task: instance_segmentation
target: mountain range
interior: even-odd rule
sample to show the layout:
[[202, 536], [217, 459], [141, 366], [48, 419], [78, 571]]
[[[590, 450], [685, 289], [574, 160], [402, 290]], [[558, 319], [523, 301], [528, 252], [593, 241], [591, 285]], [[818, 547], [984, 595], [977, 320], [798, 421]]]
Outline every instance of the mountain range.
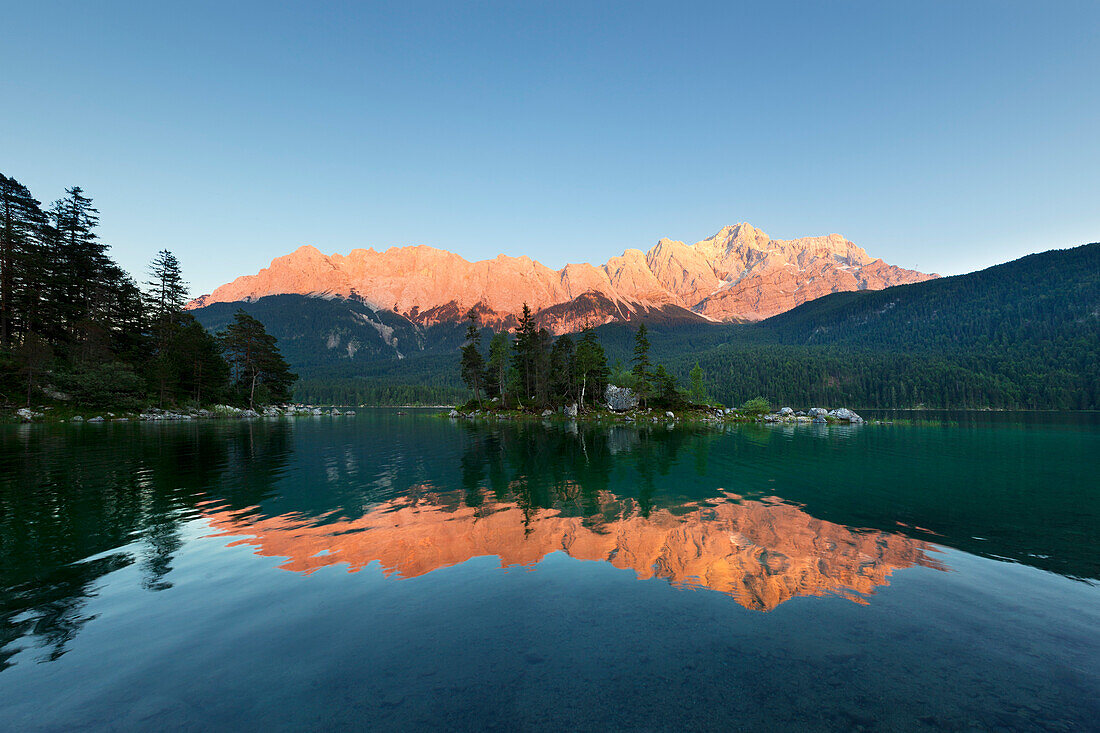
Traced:
[[483, 324], [498, 327], [512, 325], [525, 303], [535, 312], [537, 322], [557, 334], [612, 322], [644, 320], [655, 322], [748, 322], [761, 320], [833, 292], [879, 289], [928, 280], [938, 276], [886, 264], [838, 234], [777, 241], [747, 223], [739, 223], [693, 244], [663, 238], [646, 252], [632, 248], [600, 265], [570, 264], [557, 271], [525, 256], [469, 262], [455, 253], [426, 246], [393, 247], [386, 250], [356, 249], [345, 255], [326, 255], [310, 245], [278, 258], [256, 275], [242, 276], [189, 303], [192, 310], [219, 303], [250, 301], [273, 295], [295, 294], [358, 300], [373, 312], [390, 311], [421, 327], [463, 321], [470, 310], [477, 312]]
[[[711, 396], [730, 405], [758, 395], [785, 402], [860, 407], [1002, 407], [1100, 409], [1100, 243], [1041, 253], [973, 273], [887, 288], [829, 294], [767, 319], [750, 323], [649, 319], [654, 363], [663, 363], [683, 384], [696, 361], [703, 367]], [[377, 309], [359, 299], [288, 294], [255, 298], [211, 303], [192, 312], [212, 332], [226, 327], [240, 307], [264, 323], [301, 379], [295, 392], [299, 400], [345, 404], [377, 403], [452, 402], [466, 399], [459, 377], [457, 350], [463, 342], [464, 323], [443, 320], [426, 326], [389, 309]], [[634, 327], [618, 319], [595, 329], [612, 362], [630, 363]]]

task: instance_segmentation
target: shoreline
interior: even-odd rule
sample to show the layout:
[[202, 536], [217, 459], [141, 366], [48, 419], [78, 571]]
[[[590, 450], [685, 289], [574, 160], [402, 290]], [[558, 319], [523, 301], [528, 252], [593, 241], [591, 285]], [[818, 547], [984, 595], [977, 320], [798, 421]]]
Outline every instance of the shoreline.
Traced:
[[575, 404], [553, 410], [548, 408], [541, 411], [507, 410], [484, 408], [469, 410], [452, 409], [448, 412], [439, 412], [436, 416], [454, 420], [463, 419], [469, 420], [514, 421], [551, 420], [569, 422], [644, 424], [676, 424], [685, 423], [719, 425], [724, 424], [748, 424], [752, 423], [788, 425], [860, 425], [869, 423], [882, 424], [894, 421], [866, 420], [849, 408], [836, 408], [830, 411], [823, 408], [811, 408], [807, 411], [784, 407], [773, 413], [746, 413], [735, 408], [701, 407], [673, 410], [655, 407], [612, 410], [604, 406], [581, 412]]
[[357, 414], [354, 410], [341, 410], [335, 406], [323, 407], [312, 405], [268, 405], [254, 409], [223, 405], [214, 405], [209, 407], [180, 409], [146, 408], [139, 410], [129, 410], [118, 408], [96, 410], [92, 409], [60, 409], [56, 406], [45, 406], [37, 408], [19, 408], [0, 419], [0, 424], [97, 424], [115, 422], [183, 422], [199, 420], [304, 417], [336, 416], [353, 416]]

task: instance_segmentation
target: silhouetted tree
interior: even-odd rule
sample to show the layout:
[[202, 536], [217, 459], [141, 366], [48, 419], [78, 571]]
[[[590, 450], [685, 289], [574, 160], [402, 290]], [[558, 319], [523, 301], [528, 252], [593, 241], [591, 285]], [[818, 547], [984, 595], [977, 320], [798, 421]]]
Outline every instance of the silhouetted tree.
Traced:
[[262, 387], [260, 402], [284, 402], [289, 400], [291, 386], [298, 376], [289, 371], [289, 367], [279, 352], [275, 338], [266, 332], [262, 323], [249, 315], [243, 309], [236, 312], [234, 320], [219, 336], [232, 370], [236, 388], [241, 395], [247, 395], [249, 407], [254, 407], [257, 401], [257, 388]]
[[22, 331], [30, 329], [33, 307], [39, 295], [43, 265], [41, 254], [41, 239], [47, 220], [38, 202], [24, 185], [0, 173], [0, 348], [10, 348]]

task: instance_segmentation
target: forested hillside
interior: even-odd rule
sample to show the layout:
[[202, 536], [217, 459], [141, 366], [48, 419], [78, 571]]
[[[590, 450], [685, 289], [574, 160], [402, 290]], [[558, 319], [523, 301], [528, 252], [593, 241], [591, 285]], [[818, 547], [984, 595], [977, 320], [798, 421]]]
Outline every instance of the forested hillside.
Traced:
[[[888, 407], [943, 407], [1069, 409], [1100, 409], [1100, 243], [1041, 253], [975, 273], [875, 291], [848, 292], [829, 295], [757, 324], [649, 324], [653, 363], [664, 363], [683, 386], [698, 362], [711, 398], [733, 405], [759, 395], [778, 403]], [[374, 311], [358, 301], [274, 295], [251, 303], [218, 304], [193, 312], [209, 328], [218, 328], [238, 306], [264, 321], [302, 377], [295, 395], [308, 401], [388, 404], [460, 402], [469, 396], [460, 378], [459, 350], [465, 341], [459, 326], [420, 327], [389, 311]], [[636, 327], [616, 322], [594, 329], [611, 365], [629, 368]]]
[[[750, 346], [736, 340], [699, 355], [717, 394], [726, 397], [756, 390], [790, 402], [806, 394], [828, 405], [842, 402], [881, 407], [1006, 407], [1064, 409], [1100, 409], [1100, 244], [1089, 245], [1037, 254], [978, 272], [883, 290], [838, 293], [815, 300], [749, 328], [761, 331], [751, 340], [768, 346]], [[692, 359], [686, 356], [675, 362], [681, 373]]]

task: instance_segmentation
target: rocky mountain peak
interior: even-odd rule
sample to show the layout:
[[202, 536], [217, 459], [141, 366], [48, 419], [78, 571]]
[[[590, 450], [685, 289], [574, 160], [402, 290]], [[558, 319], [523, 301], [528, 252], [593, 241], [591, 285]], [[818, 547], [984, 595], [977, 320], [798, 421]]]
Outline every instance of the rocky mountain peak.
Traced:
[[588, 322], [603, 322], [654, 313], [653, 308], [720, 321], [761, 319], [837, 290], [877, 289], [936, 277], [884, 264], [839, 234], [777, 241], [747, 222], [738, 222], [693, 245], [663, 237], [646, 252], [632, 247], [598, 267], [582, 262], [553, 270], [525, 255], [516, 257], [501, 254], [491, 260], [471, 262], [454, 253], [424, 245], [390, 248], [380, 252], [368, 248], [327, 256], [309, 244], [277, 259], [254, 276], [242, 276], [189, 304], [193, 307], [289, 293], [355, 297], [427, 323], [461, 317], [472, 306], [483, 308], [489, 321], [507, 322], [526, 302], [535, 312], [554, 310], [550, 321], [557, 330], [571, 330], [580, 312]]

